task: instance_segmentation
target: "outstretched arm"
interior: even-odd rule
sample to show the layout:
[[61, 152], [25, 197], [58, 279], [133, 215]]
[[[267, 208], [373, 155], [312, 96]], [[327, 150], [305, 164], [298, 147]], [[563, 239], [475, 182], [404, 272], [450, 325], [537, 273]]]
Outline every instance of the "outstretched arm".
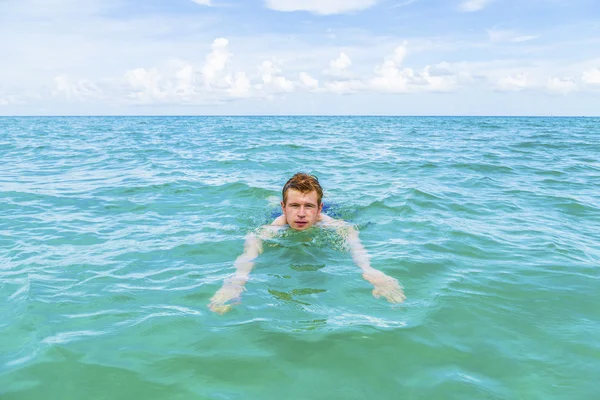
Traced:
[[241, 294], [245, 289], [245, 285], [249, 278], [249, 275], [254, 266], [256, 258], [262, 253], [263, 249], [262, 244], [263, 240], [274, 237], [279, 227], [285, 224], [285, 220], [280, 217], [275, 220], [270, 226], [264, 226], [249, 234], [246, 237], [243, 253], [238, 257], [234, 263], [235, 271], [233, 275], [225, 279], [223, 285], [210, 300], [208, 307], [213, 311], [222, 314], [228, 311], [232, 308], [233, 304], [228, 302], [241, 298]]
[[363, 274], [363, 278], [369, 282], [374, 286], [373, 295], [377, 298], [382, 296], [392, 303], [398, 303], [403, 302], [406, 298], [401, 286], [397, 280], [370, 266], [368, 255], [359, 238], [358, 232], [352, 226], [346, 226], [346, 230], [348, 234], [348, 242], [353, 259], [356, 265], [361, 268]]
[[211, 299], [209, 307], [212, 311], [222, 314], [230, 310], [233, 304], [225, 304], [228, 302], [239, 298], [245, 289], [245, 284], [255, 263], [255, 259], [261, 254], [263, 250], [261, 238], [255, 233], [250, 233], [246, 238], [244, 247], [244, 251], [236, 260], [234, 264], [235, 269], [235, 273], [231, 276], [225, 279], [223, 285], [215, 294]]

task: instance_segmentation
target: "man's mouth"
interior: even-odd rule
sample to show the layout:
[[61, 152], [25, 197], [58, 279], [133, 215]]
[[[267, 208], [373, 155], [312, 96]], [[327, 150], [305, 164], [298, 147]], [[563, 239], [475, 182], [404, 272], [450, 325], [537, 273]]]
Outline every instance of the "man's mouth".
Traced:
[[306, 225], [309, 222], [305, 221], [296, 221], [296, 224], [302, 226]]

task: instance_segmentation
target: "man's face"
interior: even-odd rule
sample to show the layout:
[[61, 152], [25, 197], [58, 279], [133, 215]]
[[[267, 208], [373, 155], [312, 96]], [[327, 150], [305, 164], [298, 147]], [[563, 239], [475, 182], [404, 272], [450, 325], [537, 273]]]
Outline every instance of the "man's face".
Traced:
[[286, 218], [287, 223], [292, 229], [299, 230], [303, 230], [307, 229], [313, 225], [318, 221], [322, 208], [322, 204], [318, 205], [316, 191], [304, 193], [294, 189], [288, 189], [287, 194], [287, 203], [285, 204], [281, 201], [282, 210]]

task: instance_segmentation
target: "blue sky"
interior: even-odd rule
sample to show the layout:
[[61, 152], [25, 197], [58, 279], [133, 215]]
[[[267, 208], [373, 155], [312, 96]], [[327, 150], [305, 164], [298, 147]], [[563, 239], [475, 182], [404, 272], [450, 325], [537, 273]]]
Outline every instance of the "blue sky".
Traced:
[[308, 114], [393, 115], [600, 115], [600, 7], [595, 0], [290, 0], [149, 0], [0, 0], [0, 115], [280, 115]]

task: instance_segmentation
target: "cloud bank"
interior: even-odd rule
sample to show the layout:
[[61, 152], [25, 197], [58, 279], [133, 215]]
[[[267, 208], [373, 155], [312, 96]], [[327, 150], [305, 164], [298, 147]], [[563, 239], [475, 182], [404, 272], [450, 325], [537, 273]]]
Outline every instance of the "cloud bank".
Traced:
[[310, 93], [315, 96], [323, 95], [448, 93], [473, 88], [483, 91], [512, 92], [534, 91], [565, 95], [575, 92], [600, 90], [600, 68], [589, 68], [560, 75], [538, 68], [527, 68], [505, 63], [454, 63], [444, 62], [416, 67], [408, 65], [411, 53], [409, 43], [403, 42], [382, 56], [379, 61], [366, 72], [355, 71], [354, 62], [345, 51], [331, 58], [319, 75], [318, 70], [285, 71], [291, 66], [277, 58], [266, 59], [254, 65], [240, 67], [232, 62], [235, 58], [227, 38], [217, 38], [212, 43], [201, 63], [178, 59], [170, 59], [151, 66], [138, 67], [124, 71], [121, 75], [98, 80], [87, 77], [78, 77], [66, 74], [55, 76], [49, 84], [52, 90], [23, 97], [0, 93], [0, 106], [7, 106], [41, 99], [72, 103], [95, 103], [131, 105], [215, 105], [251, 98], [267, 100], [296, 93]]

